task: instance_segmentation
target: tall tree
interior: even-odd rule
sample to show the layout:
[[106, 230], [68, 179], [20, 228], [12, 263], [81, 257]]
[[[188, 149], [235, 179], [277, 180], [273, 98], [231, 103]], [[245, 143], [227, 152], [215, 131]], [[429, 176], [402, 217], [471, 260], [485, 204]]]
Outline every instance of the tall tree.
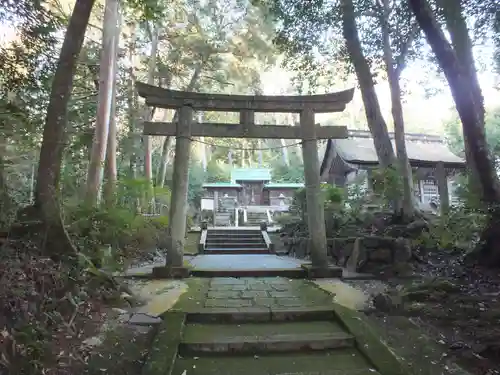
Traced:
[[469, 161], [477, 171], [481, 197], [483, 201], [488, 207], [488, 215], [489, 221], [482, 235], [481, 260], [489, 265], [500, 266], [500, 186], [493, 162], [490, 156], [484, 130], [484, 107], [480, 104], [482, 100], [478, 95], [478, 91], [469, 89], [474, 86], [475, 77], [468, 68], [464, 67], [466, 63], [460, 60], [452, 45], [448, 42], [433, 13], [427, 0], [408, 0], [419, 24], [424, 32], [441, 68], [445, 75], [450, 87], [457, 111], [461, 120], [464, 137], [469, 149], [470, 157]]
[[[149, 60], [148, 64], [147, 79], [147, 83], [151, 85], [154, 84], [155, 74], [157, 66], [157, 59], [160, 27], [157, 23], [150, 32], [151, 38], [151, 47]], [[150, 185], [152, 182], [152, 138], [149, 136], [144, 136], [143, 138], [145, 147], [144, 170], [145, 179], [146, 179]], [[144, 121], [150, 121], [152, 117], [152, 111], [147, 107], [145, 107], [143, 116], [142, 117]]]
[[373, 136], [374, 144], [380, 165], [384, 168], [395, 165], [395, 156], [385, 120], [383, 117], [377, 95], [376, 96], [375, 85], [369, 64], [363, 52], [356, 23], [356, 15], [354, 6], [352, 0], [341, 0], [342, 24], [343, 34], [352, 64], [353, 64], [361, 91], [368, 125]]
[[[484, 100], [478, 78], [473, 54], [472, 43], [464, 13], [463, 0], [438, 0], [437, 2], [444, 18], [447, 30], [449, 32], [452, 45], [455, 53], [467, 75], [470, 77], [471, 88], [477, 101], [477, 106], [476, 110], [479, 117], [479, 121], [484, 125]], [[470, 179], [472, 188], [477, 189], [478, 172], [475, 168], [467, 138], [465, 140], [465, 154], [469, 171], [472, 178]]]
[[[392, 114], [394, 126], [394, 133], [398, 164], [400, 173], [402, 177], [403, 196], [402, 203], [402, 213], [406, 219], [413, 218], [415, 209], [414, 204], [413, 184], [412, 173], [406, 149], [405, 130], [401, 93], [400, 77], [406, 63], [407, 54], [410, 49], [414, 39], [417, 35], [419, 31], [416, 22], [412, 21], [404, 23], [405, 19], [410, 19], [406, 7], [400, 5], [406, 5], [406, 1], [397, 1], [381, 0], [380, 2], [376, 2], [379, 21], [381, 25], [383, 59], [384, 59], [391, 96]], [[399, 53], [397, 61], [394, 55], [393, 48], [393, 34], [396, 38], [403, 35], [403, 40], [396, 49]], [[396, 20], [398, 26], [395, 31], [391, 29], [391, 19], [394, 18], [394, 13], [404, 16]], [[405, 25], [407, 29], [406, 32], [402, 32]]]
[[118, 0], [106, 0], [103, 24], [102, 46], [100, 62], [99, 79], [99, 92], [96, 123], [87, 178], [87, 186], [86, 199], [88, 204], [95, 205], [97, 202], [103, 176], [103, 171], [106, 155], [107, 146], [113, 96], [113, 90], [115, 79], [115, 63], [117, 52], [115, 46], [116, 33], [118, 17]]
[[103, 195], [107, 206], [112, 207], [114, 203], [115, 190], [117, 181], [117, 161], [116, 157], [117, 147], [117, 131], [116, 108], [118, 65], [119, 43], [121, 27], [121, 21], [118, 8], [118, 17], [115, 29], [113, 44], [114, 43], [113, 73], [111, 104], [108, 137], [105, 166], [105, 180], [103, 190]]
[[74, 6], [61, 49], [58, 63], [54, 75], [44, 129], [37, 176], [37, 184], [35, 194], [35, 207], [39, 209], [41, 216], [48, 228], [46, 248], [64, 253], [73, 252], [74, 248], [63, 226], [58, 198], [60, 175], [66, 135], [68, 105], [73, 85], [73, 79], [91, 12], [95, 1], [91, 0], [77, 0]]

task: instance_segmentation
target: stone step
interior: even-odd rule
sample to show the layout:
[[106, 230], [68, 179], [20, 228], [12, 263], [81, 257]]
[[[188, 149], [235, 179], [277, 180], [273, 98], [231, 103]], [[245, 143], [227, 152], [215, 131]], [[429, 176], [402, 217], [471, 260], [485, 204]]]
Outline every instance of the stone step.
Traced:
[[227, 325], [213, 324], [191, 324], [186, 327], [183, 333], [183, 339], [179, 348], [181, 355], [231, 354], [246, 354], [250, 355], [283, 352], [300, 352], [346, 348], [354, 346], [354, 337], [346, 332], [337, 323], [325, 321], [317, 322], [290, 322], [255, 324], [231, 324]]
[[264, 247], [252, 248], [238, 248], [240, 247], [224, 248], [219, 246], [217, 247], [206, 247], [204, 251], [205, 254], [269, 254], [271, 253], [269, 249]]
[[206, 243], [206, 247], [209, 248], [222, 248], [220, 249], [229, 248], [253, 249], [265, 248], [266, 246], [264, 241], [258, 242], [219, 242], [207, 241]]
[[[220, 309], [210, 308], [188, 313], [186, 319], [187, 323], [211, 323], [216, 324], [266, 322], [285, 322], [289, 321], [298, 322], [306, 322], [327, 321], [335, 319], [335, 315], [331, 306], [318, 306], [316, 307], [301, 307], [279, 308], [262, 308], [258, 307], [244, 308], [226, 308]], [[282, 270], [290, 272], [298, 272], [299, 277], [304, 275], [302, 270]]]
[[262, 234], [258, 233], [260, 234], [251, 234], [243, 235], [239, 234], [235, 235], [229, 234], [208, 234], [207, 236], [207, 240], [208, 238], [216, 240], [225, 240], [229, 238], [233, 238], [236, 240], [246, 240], [244, 239], [253, 240], [261, 240], [262, 238]]
[[237, 243], [238, 245], [243, 244], [243, 245], [248, 243], [253, 244], [257, 243], [264, 244], [265, 244], [264, 240], [261, 238], [211, 238], [207, 238], [206, 243], [216, 244], [220, 243], [224, 244], [229, 242], [233, 243]]
[[[295, 269], [286, 268], [284, 269], [262, 268], [253, 269], [249, 268], [245, 269], [193, 269], [190, 274], [195, 277], [205, 278], [224, 277], [266, 277], [283, 277], [291, 279], [303, 279], [307, 277], [307, 272], [303, 269], [299, 268]], [[215, 255], [232, 255], [236, 253], [229, 254], [221, 252], [215, 253]], [[252, 255], [256, 253], [247, 253], [247, 255]]]
[[259, 240], [263, 240], [263, 236], [260, 234], [258, 235], [248, 235], [244, 236], [240, 235], [223, 235], [225, 236], [217, 235], [209, 235], [208, 234], [207, 239], [220, 240], [239, 240], [237, 241], [248, 240], [252, 241]]
[[251, 229], [253, 230], [224, 230], [226, 231], [220, 230], [207, 230], [207, 235], [228, 236], [261, 236], [261, 231]]
[[193, 358], [177, 358], [171, 375], [180, 375], [184, 374], [191, 375], [380, 375], [365, 359], [359, 352], [353, 349], [343, 349], [324, 352], [283, 354], [277, 354], [266, 356], [225, 356]]

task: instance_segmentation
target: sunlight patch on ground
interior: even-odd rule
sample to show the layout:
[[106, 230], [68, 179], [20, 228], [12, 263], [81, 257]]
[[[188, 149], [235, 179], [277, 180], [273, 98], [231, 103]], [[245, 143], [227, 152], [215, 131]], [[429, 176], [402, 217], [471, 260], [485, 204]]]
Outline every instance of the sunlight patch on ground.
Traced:
[[131, 290], [141, 299], [147, 303], [138, 309], [135, 313], [141, 313], [156, 317], [169, 310], [173, 307], [183, 293], [187, 292], [188, 288], [187, 283], [176, 280], [153, 280], [131, 286]]
[[319, 280], [313, 282], [322, 289], [334, 295], [333, 301], [347, 308], [355, 310], [360, 310], [364, 308], [368, 305], [370, 299], [370, 295], [341, 281], [337, 279], [331, 280], [324, 280]]

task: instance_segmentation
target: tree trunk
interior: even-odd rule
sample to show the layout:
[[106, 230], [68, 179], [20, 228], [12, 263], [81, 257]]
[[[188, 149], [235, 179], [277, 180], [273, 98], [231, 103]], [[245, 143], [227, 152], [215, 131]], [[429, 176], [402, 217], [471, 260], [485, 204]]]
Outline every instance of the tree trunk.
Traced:
[[500, 192], [499, 183], [489, 151], [486, 140], [482, 118], [478, 105], [481, 99], [477, 98], [478, 92], [470, 89], [474, 84], [470, 71], [461, 64], [453, 48], [447, 40], [437, 22], [427, 1], [423, 0], [409, 0], [412, 9], [447, 79], [462, 123], [464, 138], [468, 143], [472, 162], [478, 173], [478, 184], [482, 199], [489, 207], [489, 222], [482, 235], [481, 250], [481, 260], [486, 264], [494, 266], [500, 266]]
[[51, 253], [70, 254], [76, 251], [65, 229], [62, 221], [58, 197], [62, 160], [66, 141], [67, 109], [73, 86], [74, 75], [90, 16], [95, 0], [77, 0], [74, 7], [63, 42], [52, 85], [44, 128], [37, 175], [37, 183], [35, 195], [35, 207], [38, 211], [47, 228], [47, 240], [45, 246]]
[[[200, 149], [201, 159], [203, 170], [205, 172], [207, 172], [208, 163], [208, 159], [206, 150], [205, 137], [200, 137], [200, 141], [199, 145]], [[203, 123], [204, 119], [204, 115], [203, 112], [198, 112], [198, 123]]]
[[[159, 166], [160, 170], [160, 173], [158, 173], [158, 178], [157, 185], [163, 188], [165, 181], [167, 168], [169, 161], [169, 153], [171, 145], [174, 137], [166, 137], [163, 143], [162, 150], [162, 154], [161, 161]], [[197, 83], [204, 65], [204, 60], [202, 60], [196, 67], [189, 83], [186, 87], [184, 91], [192, 91]], [[178, 113], [175, 111], [172, 122], [176, 122], [178, 118]]]
[[134, 60], [136, 52], [136, 25], [134, 22], [130, 27], [130, 37], [128, 47], [128, 57], [130, 64], [128, 71], [127, 94], [127, 104], [128, 110], [127, 112], [129, 132], [130, 150], [130, 156], [129, 165], [130, 177], [134, 179], [137, 177], [137, 145], [136, 122], [137, 98], [135, 87]]
[[257, 149], [258, 156], [258, 160], [259, 168], [262, 168], [263, 166], [263, 150], [262, 141], [263, 140], [259, 139], [257, 141], [257, 145], [258, 151]]
[[[116, 94], [117, 86], [116, 79], [118, 71], [118, 55], [119, 49], [120, 25], [120, 21], [118, 18], [114, 38], [114, 55], [112, 88], [111, 107], [110, 112], [109, 129], [105, 169], [105, 180], [103, 190], [103, 195], [105, 200], [105, 204], [109, 207], [112, 207], [115, 203], [115, 191], [117, 179], [117, 163], [116, 158], [117, 140], [116, 111]], [[119, 19], [119, 8], [118, 11], [117, 9]]]
[[343, 32], [347, 48], [356, 72], [360, 87], [366, 114], [367, 122], [373, 137], [375, 148], [381, 167], [385, 168], [394, 165], [395, 159], [394, 151], [390, 139], [386, 123], [382, 115], [369, 65], [363, 53], [358, 33], [355, 16], [355, 12], [352, 0], [342, 0], [342, 10]]
[[383, 10], [383, 17], [381, 17], [383, 48], [384, 57], [388, 78], [390, 90], [392, 109], [392, 115], [394, 123], [394, 133], [397, 156], [400, 171], [402, 178], [403, 196], [401, 208], [403, 217], [407, 222], [414, 217], [415, 211], [412, 185], [413, 185], [412, 173], [407, 154], [405, 136], [405, 130], [401, 94], [399, 70], [396, 67], [391, 45], [389, 22], [391, 12], [390, 7], [389, 0], [382, 0]]
[[[156, 25], [152, 33], [151, 49], [149, 62], [148, 67], [147, 83], [153, 86], [155, 77], [154, 75], [156, 68], [157, 55], [158, 49], [160, 27]], [[145, 178], [151, 185], [152, 181], [152, 138], [149, 136], [143, 136], [145, 147], [145, 151], [144, 170]], [[152, 116], [150, 109], [147, 106], [143, 117], [144, 121], [150, 121]]]
[[289, 158], [288, 149], [285, 139], [280, 139], [281, 147], [282, 157], [284, 164], [288, 167], [290, 167], [290, 162]]
[[[447, 29], [450, 34], [451, 41], [459, 62], [471, 80], [471, 89], [475, 98], [479, 120], [484, 128], [484, 118], [485, 114], [484, 101], [481, 88], [479, 84], [472, 48], [473, 48], [466, 21], [463, 15], [463, 11], [462, 0], [439, 0], [438, 2], [441, 12], [443, 13]], [[479, 178], [478, 171], [474, 168], [474, 164], [471, 160], [472, 156], [470, 152], [470, 146], [464, 138], [464, 149], [468, 167], [471, 178], [469, 179], [472, 187], [474, 190], [478, 189], [477, 182]]]
[[12, 203], [12, 199], [10, 199], [8, 188], [5, 177], [6, 175], [5, 167], [6, 145], [7, 140], [4, 134], [0, 134], [0, 229], [3, 230], [5, 224], [7, 224]]
[[115, 37], [117, 25], [118, 13], [118, 0], [106, 0], [105, 10], [103, 24], [103, 37], [100, 62], [99, 83], [99, 93], [97, 109], [97, 115], [90, 160], [87, 177], [87, 187], [86, 198], [87, 204], [92, 205], [97, 204], [100, 189], [103, 175], [103, 170], [106, 154], [113, 90], [115, 58]]

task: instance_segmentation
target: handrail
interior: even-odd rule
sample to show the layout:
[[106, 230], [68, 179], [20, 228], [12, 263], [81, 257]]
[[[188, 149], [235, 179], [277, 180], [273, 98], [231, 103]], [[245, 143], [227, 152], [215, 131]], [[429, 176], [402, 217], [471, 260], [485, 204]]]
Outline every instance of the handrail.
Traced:
[[271, 224], [273, 222], [272, 217], [270, 213], [270, 210], [266, 210], [267, 218], [268, 223]]
[[205, 252], [207, 235], [207, 229], [203, 229], [200, 236], [200, 240], [198, 246], [198, 250], [199, 254], [203, 254]]
[[267, 230], [262, 230], [261, 233], [264, 240], [266, 244], [266, 248], [272, 253], [274, 252], [274, 245], [270, 239], [270, 238], [268, 234]]

